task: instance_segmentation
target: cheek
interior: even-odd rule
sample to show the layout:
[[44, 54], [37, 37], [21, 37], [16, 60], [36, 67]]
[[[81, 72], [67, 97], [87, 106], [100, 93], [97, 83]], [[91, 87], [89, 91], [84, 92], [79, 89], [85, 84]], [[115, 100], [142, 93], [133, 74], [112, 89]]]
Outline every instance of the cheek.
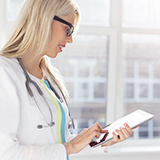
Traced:
[[55, 46], [59, 45], [62, 38], [61, 39], [61, 34], [56, 34], [58, 33], [54, 32], [51, 34], [50, 43], [51, 46]]
[[55, 44], [54, 39], [50, 38], [46, 47], [45, 52], [47, 54], [53, 53], [55, 49]]
[[53, 42], [57, 42], [61, 44], [62, 42], [63, 44], [64, 39], [65, 41], [66, 35], [66, 31], [63, 25], [58, 24], [60, 23], [54, 23], [53, 21], [51, 31], [51, 41]]

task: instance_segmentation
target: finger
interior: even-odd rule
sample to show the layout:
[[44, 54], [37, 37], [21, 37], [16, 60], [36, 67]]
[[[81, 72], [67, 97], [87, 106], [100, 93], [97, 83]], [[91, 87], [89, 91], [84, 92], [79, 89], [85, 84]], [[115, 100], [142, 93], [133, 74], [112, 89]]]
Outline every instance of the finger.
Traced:
[[113, 135], [113, 139], [114, 143], [116, 143], [120, 140], [119, 139], [118, 135], [114, 132], [111, 134]]
[[82, 132], [86, 135], [85, 136], [92, 140], [93, 138], [94, 137], [99, 138], [101, 130], [102, 129], [98, 122], [94, 124], [89, 128], [86, 130], [86, 129]]
[[130, 128], [131, 130], [131, 127], [126, 123], [124, 123], [124, 125], [126, 128]]
[[100, 124], [97, 122], [96, 121], [95, 126], [96, 124], [99, 129], [101, 133], [102, 132], [102, 128]]
[[93, 137], [99, 138], [101, 134], [99, 133], [101, 132], [94, 130], [96, 131], [94, 131], [90, 134], [92, 138], [90, 139], [93, 139]]
[[97, 122], [91, 126], [86, 132], [87, 132], [86, 135], [87, 136], [90, 138], [88, 139], [92, 138], [93, 140], [93, 137], [99, 138], [100, 137], [100, 133], [108, 133], [108, 130], [103, 130], [102, 128], [98, 122]]
[[128, 138], [129, 138], [132, 133], [132, 131], [129, 131], [125, 128], [120, 128], [120, 131], [123, 133], [124, 137], [123, 136], [124, 139], [123, 140], [127, 139]]
[[99, 132], [102, 132], [102, 129], [99, 123], [97, 122], [94, 124], [89, 128], [90, 132], [92, 132], [96, 130]]
[[109, 131], [107, 130], [102, 130], [101, 134], [102, 133], [109, 133]]
[[113, 138], [110, 140], [106, 142], [101, 145], [102, 147], [107, 146], [113, 145], [114, 144], [118, 142], [119, 142], [119, 140], [117, 134], [114, 132], [112, 132]]
[[109, 131], [107, 130], [102, 128], [100, 124], [98, 122], [97, 124], [99, 128], [101, 133], [105, 133]]
[[122, 141], [126, 139], [124, 134], [122, 130], [122, 128], [119, 129], [121, 130], [116, 129], [115, 131], [117, 132], [119, 136], [116, 137], [118, 137], [119, 141]]
[[86, 133], [84, 132], [88, 132], [86, 131], [89, 129], [85, 128], [78, 134], [80, 135]]
[[126, 122], [124, 125], [127, 130], [130, 134], [131, 135], [132, 134], [132, 130], [128, 124]]
[[84, 128], [82, 132], [84, 132], [88, 130], [88, 128]]

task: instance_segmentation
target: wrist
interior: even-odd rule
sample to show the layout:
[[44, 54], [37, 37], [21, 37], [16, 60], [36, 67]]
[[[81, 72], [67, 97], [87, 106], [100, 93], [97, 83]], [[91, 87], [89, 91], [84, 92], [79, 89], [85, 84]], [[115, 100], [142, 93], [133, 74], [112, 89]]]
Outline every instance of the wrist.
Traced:
[[69, 142], [65, 142], [67, 143], [63, 143], [64, 146], [66, 150], [66, 154], [69, 155], [74, 153], [73, 150], [72, 144]]

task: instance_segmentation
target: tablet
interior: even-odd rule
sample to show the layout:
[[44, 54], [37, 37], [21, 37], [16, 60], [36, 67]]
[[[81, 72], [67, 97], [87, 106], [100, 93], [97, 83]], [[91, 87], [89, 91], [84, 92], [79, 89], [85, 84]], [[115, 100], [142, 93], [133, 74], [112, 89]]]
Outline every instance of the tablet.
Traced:
[[121, 128], [119, 127], [124, 127], [123, 123], [127, 123], [132, 129], [141, 124], [153, 118], [155, 116], [151, 114], [142, 110], [139, 109], [119, 119], [108, 125], [103, 128], [103, 129], [108, 130], [109, 133], [102, 133], [99, 138], [94, 137], [92, 141], [89, 145], [92, 147], [96, 147], [112, 139], [113, 137], [112, 132], [115, 132], [116, 134], [115, 130]]

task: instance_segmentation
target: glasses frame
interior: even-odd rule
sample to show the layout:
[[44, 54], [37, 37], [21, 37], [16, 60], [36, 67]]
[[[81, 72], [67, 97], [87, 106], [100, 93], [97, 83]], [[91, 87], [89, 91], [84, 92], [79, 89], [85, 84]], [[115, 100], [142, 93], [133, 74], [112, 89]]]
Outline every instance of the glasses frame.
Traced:
[[57, 16], [56, 15], [53, 19], [65, 24], [69, 26], [70, 28], [71, 29], [67, 29], [67, 33], [66, 33], [68, 37], [71, 36], [71, 35], [74, 31], [74, 26], [70, 23], [62, 19]]

